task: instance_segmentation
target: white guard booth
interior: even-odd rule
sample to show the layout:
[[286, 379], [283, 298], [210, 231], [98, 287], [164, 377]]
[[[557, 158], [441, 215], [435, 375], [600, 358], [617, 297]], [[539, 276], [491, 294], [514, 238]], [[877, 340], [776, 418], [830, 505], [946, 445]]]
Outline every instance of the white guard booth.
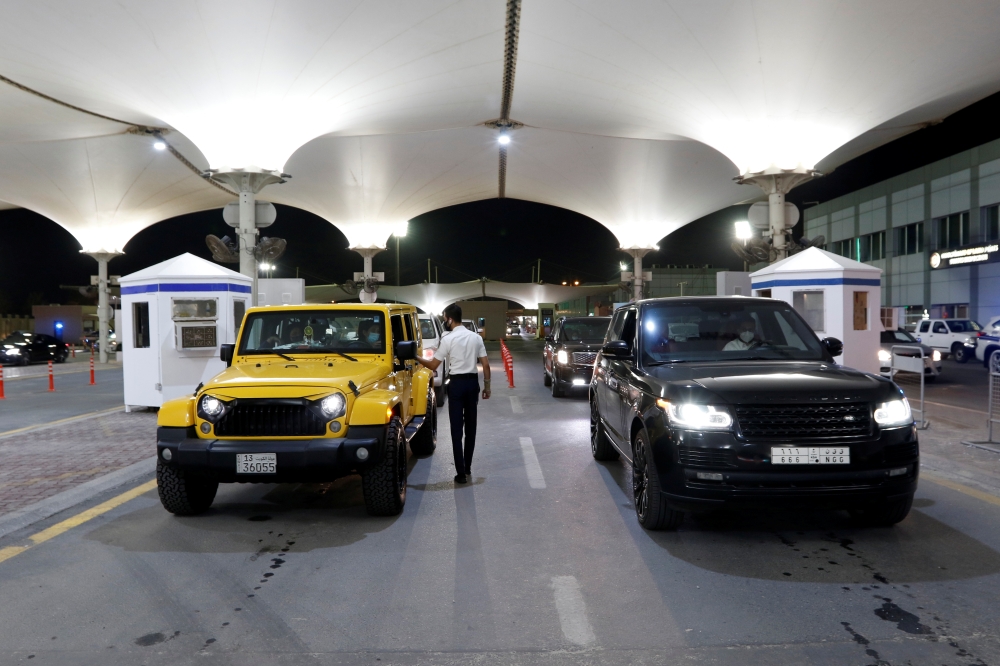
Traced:
[[226, 365], [220, 360], [220, 345], [235, 342], [236, 332], [250, 303], [252, 279], [191, 254], [186, 253], [120, 279], [122, 307], [119, 334], [123, 354], [124, 394], [126, 409], [133, 407], [159, 407], [165, 401], [194, 392], [197, 385], [224, 370]]
[[844, 354], [836, 359], [840, 364], [867, 372], [879, 373], [878, 353], [881, 327], [880, 323], [881, 269], [816, 248], [810, 248], [751, 274], [753, 295], [775, 298], [789, 303], [809, 324], [820, 338], [833, 337], [844, 342]]

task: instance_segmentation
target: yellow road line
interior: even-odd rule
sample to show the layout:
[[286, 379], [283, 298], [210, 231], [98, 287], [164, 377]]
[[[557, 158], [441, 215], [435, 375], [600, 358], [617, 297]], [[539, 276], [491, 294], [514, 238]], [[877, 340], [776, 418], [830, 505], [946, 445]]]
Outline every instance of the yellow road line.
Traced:
[[39, 428], [57, 425], [100, 415], [124, 410], [124, 406], [120, 406], [104, 410], [100, 410], [41, 424], [33, 425], [7, 431], [0, 432], [0, 437], [4, 437], [10, 435], [25, 432]]
[[994, 505], [1000, 506], [1000, 497], [995, 496], [960, 483], [949, 480], [925, 471], [921, 469], [921, 478], [926, 479], [934, 483], [951, 489]]
[[47, 528], [29, 537], [30, 545], [18, 546], [12, 546], [0, 549], [0, 562], [7, 560], [37, 545], [47, 541], [112, 510], [117, 507], [156, 488], [157, 484], [154, 479], [91, 508]]

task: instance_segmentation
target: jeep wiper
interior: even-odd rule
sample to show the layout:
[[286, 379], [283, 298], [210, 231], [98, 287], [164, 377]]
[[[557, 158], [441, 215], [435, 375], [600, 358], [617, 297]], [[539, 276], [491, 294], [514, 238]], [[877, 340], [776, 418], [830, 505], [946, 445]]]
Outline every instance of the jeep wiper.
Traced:
[[329, 350], [351, 361], [356, 362], [357, 362], [357, 359], [342, 352], [341, 351]]
[[289, 361], [293, 361], [297, 360], [292, 357], [286, 355], [274, 350], [269, 350], [271, 354], [272, 353]]

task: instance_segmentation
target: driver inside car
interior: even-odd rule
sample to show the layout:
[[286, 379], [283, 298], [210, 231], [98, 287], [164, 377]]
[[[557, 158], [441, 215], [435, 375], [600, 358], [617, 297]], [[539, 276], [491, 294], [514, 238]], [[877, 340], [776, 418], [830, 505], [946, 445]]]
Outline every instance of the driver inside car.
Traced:
[[736, 333], [737, 337], [729, 342], [723, 347], [723, 351], [741, 351], [749, 349], [755, 346], [759, 343], [756, 334], [756, 322], [751, 318], [740, 320]]

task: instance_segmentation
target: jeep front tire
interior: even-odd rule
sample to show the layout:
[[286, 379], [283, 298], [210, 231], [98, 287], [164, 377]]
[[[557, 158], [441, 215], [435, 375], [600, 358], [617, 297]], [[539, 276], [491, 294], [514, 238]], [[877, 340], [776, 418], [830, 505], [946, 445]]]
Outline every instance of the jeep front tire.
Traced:
[[414, 455], [421, 456], [429, 456], [435, 451], [436, 445], [437, 423], [437, 403], [436, 394], [433, 390], [429, 390], [428, 393], [425, 419], [410, 441], [410, 448]]
[[398, 416], [393, 416], [386, 429], [386, 438], [383, 458], [379, 463], [362, 473], [362, 488], [366, 508], [369, 514], [375, 516], [395, 516], [401, 512], [405, 503], [407, 482], [407, 468], [406, 443], [403, 435], [403, 429]]
[[169, 465], [158, 459], [156, 469], [158, 493], [163, 507], [169, 512], [179, 516], [189, 516], [204, 513], [212, 505], [218, 489], [218, 482], [191, 474]]

